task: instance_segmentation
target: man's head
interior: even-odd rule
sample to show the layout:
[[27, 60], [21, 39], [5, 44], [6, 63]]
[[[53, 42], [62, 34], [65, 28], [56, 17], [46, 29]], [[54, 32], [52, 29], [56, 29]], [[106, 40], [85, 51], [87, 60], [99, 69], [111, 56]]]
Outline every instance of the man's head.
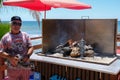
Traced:
[[22, 26], [22, 21], [20, 17], [18, 16], [13, 16], [11, 19], [11, 31], [14, 35], [15, 34], [20, 32], [21, 24]]
[[13, 16], [11, 19], [11, 21], [18, 20], [22, 22], [21, 18], [18, 16]]

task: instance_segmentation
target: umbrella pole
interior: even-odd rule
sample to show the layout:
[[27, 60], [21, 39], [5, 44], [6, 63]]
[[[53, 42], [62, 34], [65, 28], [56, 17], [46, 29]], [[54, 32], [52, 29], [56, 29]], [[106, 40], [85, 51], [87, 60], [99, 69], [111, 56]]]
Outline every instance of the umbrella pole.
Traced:
[[46, 9], [44, 12], [44, 19], [46, 19]]

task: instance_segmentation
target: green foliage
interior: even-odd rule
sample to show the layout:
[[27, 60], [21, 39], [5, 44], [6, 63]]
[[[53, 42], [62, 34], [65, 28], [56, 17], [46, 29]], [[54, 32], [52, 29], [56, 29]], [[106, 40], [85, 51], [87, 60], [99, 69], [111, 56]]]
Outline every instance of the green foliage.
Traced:
[[0, 0], [0, 8], [2, 5], [3, 0]]
[[8, 23], [0, 23], [0, 38], [1, 40], [2, 36], [10, 30], [10, 24]]

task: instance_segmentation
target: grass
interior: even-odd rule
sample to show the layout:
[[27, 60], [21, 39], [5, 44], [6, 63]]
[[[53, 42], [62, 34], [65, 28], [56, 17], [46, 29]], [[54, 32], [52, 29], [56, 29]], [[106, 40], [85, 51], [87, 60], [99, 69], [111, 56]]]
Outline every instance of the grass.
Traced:
[[9, 23], [0, 23], [0, 38], [1, 40], [2, 36], [10, 30], [10, 26]]

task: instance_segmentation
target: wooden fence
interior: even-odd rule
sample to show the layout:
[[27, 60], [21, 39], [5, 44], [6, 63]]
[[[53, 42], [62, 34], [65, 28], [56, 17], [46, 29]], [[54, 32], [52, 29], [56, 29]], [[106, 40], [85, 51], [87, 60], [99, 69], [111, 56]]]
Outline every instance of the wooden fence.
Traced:
[[41, 80], [54, 80], [49, 78], [51, 78], [51, 77], [55, 75], [59, 75], [59, 77], [61, 77], [61, 80], [62, 80], [62, 78], [63, 78], [67, 80], [78, 80], [76, 79], [81, 80], [118, 80], [118, 75], [113, 75], [99, 72], [88, 70], [77, 68], [66, 66], [59, 65], [50, 63], [37, 61], [33, 61], [33, 62], [35, 65], [35, 71], [40, 72], [41, 76]]

